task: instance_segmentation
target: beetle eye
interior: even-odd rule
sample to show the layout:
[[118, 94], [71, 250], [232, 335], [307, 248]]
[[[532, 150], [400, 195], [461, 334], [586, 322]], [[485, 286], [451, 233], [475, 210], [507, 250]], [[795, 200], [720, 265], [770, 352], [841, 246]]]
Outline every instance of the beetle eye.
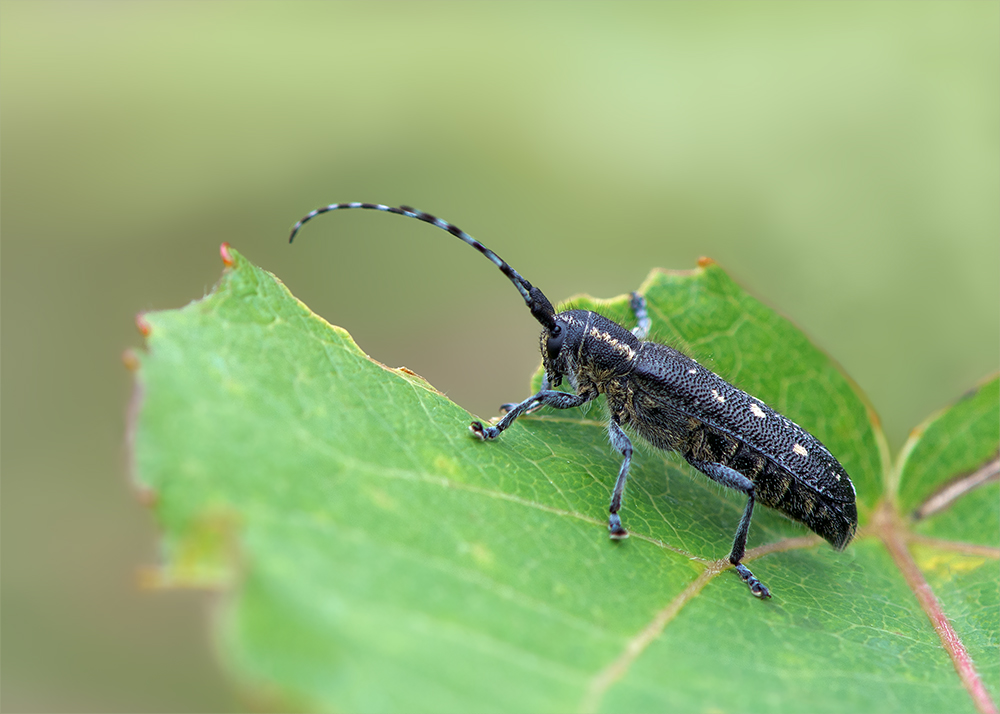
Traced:
[[563, 328], [559, 325], [556, 326], [549, 334], [546, 345], [549, 359], [551, 360], [555, 360], [562, 346], [565, 335]]

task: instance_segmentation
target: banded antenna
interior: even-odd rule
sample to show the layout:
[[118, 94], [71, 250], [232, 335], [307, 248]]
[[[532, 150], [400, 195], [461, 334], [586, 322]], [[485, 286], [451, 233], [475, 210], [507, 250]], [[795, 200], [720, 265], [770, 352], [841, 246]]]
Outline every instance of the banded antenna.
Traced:
[[360, 208], [407, 216], [433, 225], [457, 237], [480, 252], [503, 272], [519, 291], [532, 314], [553, 337], [561, 333], [561, 328], [554, 320], [555, 311], [551, 303], [539, 289], [534, 287], [507, 263], [491, 250], [456, 226], [432, 215], [408, 206], [393, 207], [381, 204], [355, 202], [331, 204], [311, 211], [294, 225], [289, 236], [290, 244], [304, 224], [319, 215], [336, 210]]

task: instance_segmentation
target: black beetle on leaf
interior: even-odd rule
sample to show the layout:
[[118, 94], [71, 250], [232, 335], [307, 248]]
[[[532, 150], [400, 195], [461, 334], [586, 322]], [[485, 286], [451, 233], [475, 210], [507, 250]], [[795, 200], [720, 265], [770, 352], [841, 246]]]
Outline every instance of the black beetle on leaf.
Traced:
[[[291, 229], [290, 243], [304, 223], [321, 214], [339, 209], [362, 208], [408, 216], [435, 225], [472, 246], [494, 263], [516, 287], [541, 327], [540, 346], [545, 372], [540, 391], [520, 403], [504, 405], [506, 413], [494, 426], [475, 421], [468, 427], [478, 439], [494, 440], [520, 416], [543, 406], [559, 409], [579, 407], [604, 393], [610, 416], [608, 427], [610, 442], [623, 458], [611, 498], [608, 528], [612, 540], [628, 537], [619, 515], [634, 449], [625, 427], [657, 448], [679, 452], [693, 467], [720, 484], [743, 493], [748, 499], [728, 558], [753, 595], [767, 599], [771, 593], [742, 562], [754, 507], [759, 502], [803, 523], [840, 550], [852, 540], [857, 528], [856, 493], [847, 472], [818, 439], [784, 416], [671, 347], [645, 340], [650, 324], [643, 297], [633, 292], [631, 304], [639, 325], [632, 331], [590, 310], [568, 310], [557, 313], [546, 296], [488, 248], [452, 224], [412, 208], [366, 203], [337, 203], [310, 212]], [[565, 377], [576, 393], [555, 391]]]

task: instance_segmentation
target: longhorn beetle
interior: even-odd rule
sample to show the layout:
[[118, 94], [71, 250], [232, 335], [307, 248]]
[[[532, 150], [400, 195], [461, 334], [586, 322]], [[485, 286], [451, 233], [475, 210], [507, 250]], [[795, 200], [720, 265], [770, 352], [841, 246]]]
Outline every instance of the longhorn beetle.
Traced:
[[[557, 313], [545, 295], [488, 248], [452, 224], [410, 207], [355, 202], [333, 204], [314, 210], [295, 224], [289, 237], [290, 244], [305, 222], [333, 210], [361, 208], [408, 216], [439, 227], [481, 252], [512, 282], [543, 329], [539, 338], [544, 371], [541, 390], [521, 403], [502, 405], [505, 415], [492, 427], [475, 420], [469, 428], [478, 439], [494, 440], [520, 416], [544, 406], [563, 409], [581, 406], [603, 393], [609, 409], [609, 441], [623, 458], [610, 502], [609, 537], [616, 540], [629, 536], [619, 516], [633, 451], [625, 426], [657, 448], [679, 452], [690, 465], [718, 483], [745, 494], [748, 499], [728, 559], [755, 597], [770, 598], [769, 590], [742, 562], [755, 502], [761, 503], [805, 524], [840, 551], [850, 542], [857, 528], [856, 492], [846, 471], [818, 439], [756, 398], [735, 387], [694, 360], [668, 346], [645, 340], [650, 324], [643, 297], [633, 292], [631, 304], [639, 325], [632, 332], [595, 312], [576, 309]], [[566, 378], [576, 393], [554, 390]]]

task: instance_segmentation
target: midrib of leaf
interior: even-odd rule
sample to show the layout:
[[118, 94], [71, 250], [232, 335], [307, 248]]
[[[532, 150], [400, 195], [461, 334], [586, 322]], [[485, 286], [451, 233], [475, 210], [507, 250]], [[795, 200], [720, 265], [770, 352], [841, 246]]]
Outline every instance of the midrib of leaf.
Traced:
[[[989, 696], [969, 653], [914, 559], [906, 544], [909, 533], [898, 513], [888, 502], [884, 501], [871, 526], [889, 552], [931, 623], [953, 663], [956, 671], [979, 711], [985, 714], [997, 712], [996, 706]], [[989, 554], [996, 559], [1000, 559], [1000, 547]]]

